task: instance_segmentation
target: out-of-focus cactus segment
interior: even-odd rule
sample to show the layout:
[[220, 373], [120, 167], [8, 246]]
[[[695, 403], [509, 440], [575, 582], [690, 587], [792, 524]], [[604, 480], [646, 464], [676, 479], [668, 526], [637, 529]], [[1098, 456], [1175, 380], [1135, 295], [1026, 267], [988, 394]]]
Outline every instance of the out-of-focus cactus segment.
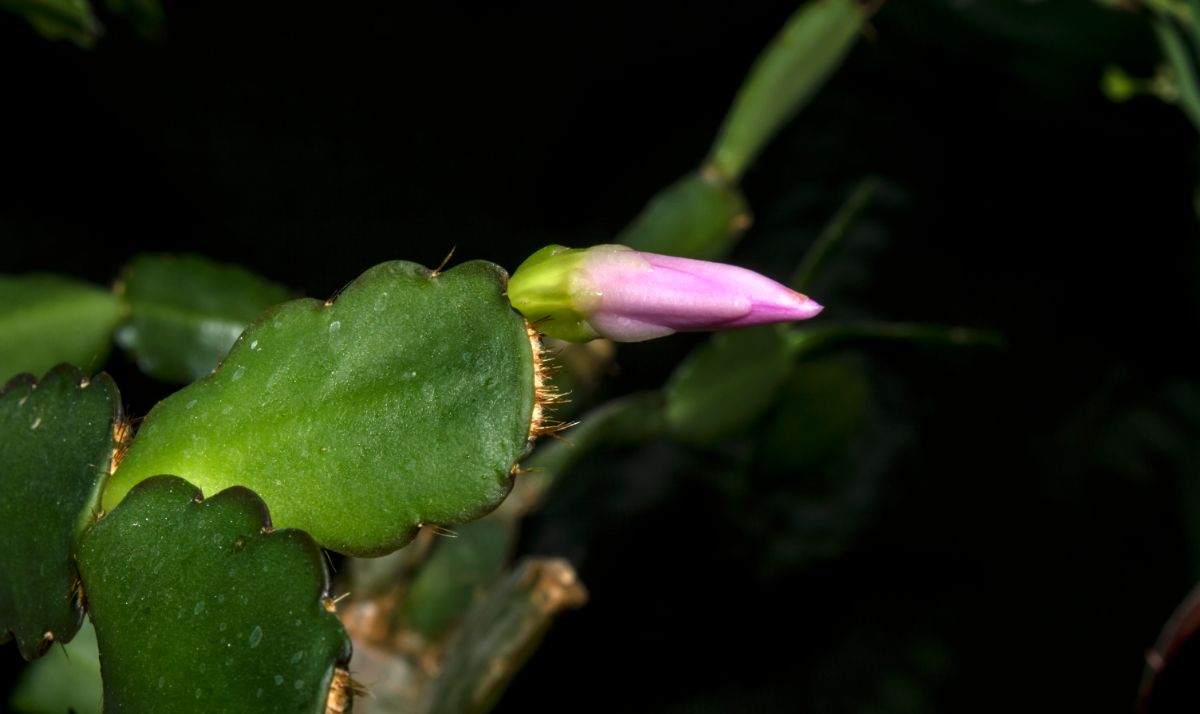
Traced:
[[399, 615], [405, 625], [428, 639], [439, 638], [458, 622], [473, 602], [487, 590], [501, 575], [515, 545], [515, 530], [510, 523], [494, 518], [486, 518], [457, 528], [453, 538], [443, 538], [423, 566], [400, 604]]
[[665, 389], [667, 418], [674, 435], [684, 441], [695, 444], [714, 443], [749, 428], [774, 399], [792, 370], [792, 357], [787, 341], [777, 326], [764, 326], [748, 330], [719, 334], [689, 355], [675, 371]]
[[753, 218], [739, 189], [713, 171], [693, 173], [668, 186], [653, 197], [639, 215], [617, 236], [617, 241], [637, 250], [704, 260], [718, 260], [727, 255], [738, 237], [750, 226]]
[[533, 558], [520, 563], [509, 577], [492, 590], [487, 599], [474, 608], [451, 643], [448, 656], [431, 688], [425, 708], [425, 714], [481, 714], [490, 711], [526, 659], [536, 648], [554, 618], [562, 612], [582, 606], [587, 601], [587, 593], [570, 564], [564, 560], [552, 558]]
[[31, 274], [27, 275], [0, 275], [0, 384], [19, 373], [42, 374], [61, 362], [73, 364], [89, 373], [101, 367], [109, 355], [113, 332], [127, 310], [120, 298], [91, 284], [56, 275]]
[[131, 261], [118, 288], [130, 305], [130, 318], [116, 333], [117, 344], [134, 355], [141, 370], [154, 378], [181, 383], [191, 382], [212, 372], [248, 324], [266, 309], [291, 297], [287, 289], [264, 279], [239, 266], [221, 264], [199, 256], [141, 255]]
[[69, 644], [52, 648], [40, 659], [26, 666], [9, 702], [12, 710], [21, 714], [60, 714], [67, 711], [76, 714], [102, 714], [102, 690], [100, 666], [94, 628], [85, 617], [82, 627]]
[[787, 121], [806, 104], [843, 60], [861, 31], [867, 13], [854, 0], [815, 0], [803, 4], [760, 55], [740, 90], [711, 151], [710, 166], [730, 181], [737, 182], [761, 150]]

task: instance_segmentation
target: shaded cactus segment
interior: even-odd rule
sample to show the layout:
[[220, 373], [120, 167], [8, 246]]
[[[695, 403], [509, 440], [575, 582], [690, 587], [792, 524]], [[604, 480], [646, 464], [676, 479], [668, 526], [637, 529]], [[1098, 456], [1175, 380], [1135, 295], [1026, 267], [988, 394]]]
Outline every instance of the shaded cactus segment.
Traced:
[[25, 667], [9, 702], [13, 711], [23, 714], [61, 714], [68, 711], [77, 714], [101, 714], [102, 689], [99, 658], [93, 626], [86, 619], [71, 642], [61, 647], [53, 647], [41, 658]]
[[82, 540], [79, 563], [99, 646], [105, 712], [308, 712], [322, 714], [340, 666], [350, 659], [350, 643], [328, 600], [328, 574], [320, 549], [307, 534], [293, 529], [270, 531], [267, 507], [253, 492], [236, 486], [203, 501], [198, 490], [181, 479], [164, 475], [141, 483], [117, 509], [93, 526]]
[[840, 64], [855, 42], [866, 20], [867, 12], [854, 0], [814, 0], [803, 5], [760, 55], [736, 97], [712, 150], [709, 161], [712, 168], [735, 183], [779, 129], [804, 106]]
[[486, 518], [457, 528], [454, 538], [443, 538], [421, 569], [406, 593], [399, 608], [399, 616], [405, 625], [426, 639], [435, 640], [450, 631], [472, 604], [501, 576], [515, 544], [515, 529], [510, 524], [495, 518]]
[[425, 714], [482, 714], [491, 710], [527, 658], [531, 655], [556, 617], [564, 611], [581, 607], [587, 600], [587, 591], [568, 562], [557, 558], [532, 558], [524, 561], [481, 602], [470, 613], [448, 648], [449, 653], [432, 685], [423, 710]]
[[777, 326], [764, 326], [747, 330], [718, 334], [687, 357], [674, 372], [665, 388], [667, 420], [674, 436], [688, 443], [703, 445], [721, 440], [749, 427], [777, 397], [779, 389], [792, 371], [793, 356], [786, 337]]
[[127, 309], [118, 296], [87, 283], [56, 275], [33, 274], [16, 276], [0, 275], [0, 335], [0, 382], [23, 372], [42, 374], [56, 365], [65, 362], [77, 365], [89, 373], [103, 365], [110, 351], [113, 333]]
[[764, 470], [776, 473], [795, 474], [817, 467], [849, 449], [864, 424], [869, 388], [861, 370], [854, 363], [836, 359], [811, 357], [799, 361], [786, 382], [777, 391], [775, 402], [755, 437], [760, 445], [757, 459]]
[[91, 4], [85, 0], [0, 0], [0, 12], [11, 11], [24, 18], [35, 31], [47, 40], [65, 40], [85, 49], [91, 48], [103, 33], [103, 27], [94, 15]]
[[120, 347], [133, 353], [141, 370], [158, 379], [177, 382], [189, 382], [209, 374], [227, 353], [245, 327], [266, 309], [291, 297], [286, 288], [266, 280], [239, 266], [221, 264], [199, 256], [141, 255], [132, 260], [118, 289], [130, 305], [130, 318], [115, 334]]
[[668, 186], [656, 194], [629, 226], [617, 237], [617, 241], [637, 250], [703, 260], [718, 260], [729, 253], [737, 239], [752, 223], [752, 215], [739, 189], [714, 171], [703, 171], [691, 174]]
[[49, 372], [39, 383], [29, 374], [12, 379], [0, 393], [0, 504], [0, 640], [14, 634], [22, 655], [28, 660], [41, 655], [52, 642], [68, 642], [77, 631], [82, 617], [74, 558], [79, 536], [97, 514], [102, 481], [108, 473], [121, 430], [120, 397], [114, 384], [104, 373], [89, 381], [75, 368], [64, 364]]
[[155, 474], [176, 474], [211, 493], [236, 484], [254, 489], [270, 506], [277, 525], [306, 529], [322, 546], [352, 555], [381, 555], [405, 544], [422, 523], [457, 524], [477, 517], [497, 506], [511, 489], [513, 464], [525, 453], [534, 411], [534, 352], [522, 318], [511, 309], [503, 291], [507, 276], [501, 268], [478, 260], [439, 274], [407, 261], [379, 264], [349, 285], [335, 301], [296, 300], [269, 311], [242, 335], [219, 371], [169, 397], [152, 410], [103, 498], [110, 511], [135, 484]]

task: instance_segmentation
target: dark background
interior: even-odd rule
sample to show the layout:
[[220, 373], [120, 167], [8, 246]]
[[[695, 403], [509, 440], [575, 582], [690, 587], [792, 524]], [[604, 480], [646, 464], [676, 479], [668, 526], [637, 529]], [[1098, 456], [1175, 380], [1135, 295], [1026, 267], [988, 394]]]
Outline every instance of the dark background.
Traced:
[[[959, 324], [1002, 331], [1010, 345], [1003, 351], [879, 345], [848, 355], [871, 389], [864, 429], [833, 472], [784, 478], [744, 468], [742, 442], [691, 450], [666, 442], [604, 454], [576, 473], [527, 526], [522, 549], [571, 555], [593, 595], [588, 607], [563, 618], [512, 687], [498, 711], [752, 711], [887, 712], [1021, 710], [1131, 711], [1147, 647], [1200, 573], [1200, 384], [1197, 349], [1196, 135], [1179, 110], [1149, 98], [1113, 105], [1098, 90], [1107, 63], [1149, 75], [1158, 56], [1144, 17], [1088, 4], [908, 1], [885, 4], [873, 29], [813, 104], [771, 145], [743, 183], [757, 220], [732, 259], [783, 279], [857, 180], [876, 173], [885, 188], [812, 291], [832, 319], [851, 317]], [[606, 243], [657, 189], [699, 164], [747, 67], [796, 3], [488, 7], [167, 2], [165, 41], [146, 43], [122, 20], [101, 15], [109, 32], [92, 52], [41, 39], [13, 16], [0, 14], [0, 272], [51, 270], [109, 283], [135, 251], [190, 251], [246, 265], [305, 294], [327, 296], [369, 266], [396, 257], [436, 265], [454, 245], [457, 259], [486, 258], [511, 268], [544, 243]], [[604, 397], [659, 385], [699, 337], [622, 348]], [[133, 414], [143, 414], [166, 392], [117, 354], [109, 365]], [[0, 651], [8, 677], [20, 663], [10, 646]]]

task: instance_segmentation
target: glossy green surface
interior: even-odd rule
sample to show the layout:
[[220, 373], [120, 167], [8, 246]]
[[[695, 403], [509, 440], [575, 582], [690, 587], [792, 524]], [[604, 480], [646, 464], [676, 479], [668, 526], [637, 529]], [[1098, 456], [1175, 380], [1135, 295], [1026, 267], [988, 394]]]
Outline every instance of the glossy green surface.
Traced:
[[222, 264], [198, 256], [142, 255], [132, 260], [121, 283], [121, 290], [131, 309], [130, 319], [116, 332], [118, 345], [134, 354], [141, 370], [158, 379], [176, 382], [189, 382], [209, 374], [226, 354], [244, 329], [266, 309], [292, 297], [287, 289], [264, 279], [239, 266]]
[[114, 422], [120, 418], [120, 398], [112, 381], [104, 373], [88, 382], [78, 370], [64, 365], [51, 371], [38, 383], [29, 374], [13, 379], [0, 394], [0, 618], [0, 633], [13, 632], [24, 658], [38, 657], [53, 641], [68, 642], [77, 630], [82, 613], [75, 595], [76, 572], [73, 558], [80, 534], [96, 515], [102, 478], [107, 473], [114, 448]]
[[265, 505], [251, 490], [234, 487], [199, 503], [199, 491], [179, 478], [163, 477], [144, 482], [116, 509], [89, 530], [82, 541], [79, 562], [97, 638], [103, 678], [104, 711], [160, 714], [302, 712], [322, 714], [336, 665], [349, 660], [350, 642], [336, 615], [326, 610], [321, 600], [328, 596], [328, 577], [323, 554], [307, 534], [292, 529], [263, 533], [270, 519]]
[[268, 503], [278, 526], [303, 528], [327, 548], [353, 555], [382, 555], [408, 542], [420, 523], [458, 524], [478, 517], [501, 502], [511, 487], [511, 467], [525, 452], [534, 399], [532, 353], [522, 318], [510, 308], [503, 292], [505, 273], [495, 265], [476, 261], [437, 275], [414, 263], [394, 262], [376, 266], [348, 286], [331, 306], [315, 300], [296, 300], [273, 309], [245, 332], [219, 371], [167, 398], [152, 410], [103, 498], [109, 510], [139, 481], [159, 473], [183, 476], [209, 494], [238, 483], [254, 489]]
[[110, 351], [113, 332], [125, 313], [125, 306], [116, 295], [85, 282], [48, 274], [0, 275], [0, 367], [0, 382], [20, 373], [42, 374], [59, 363], [68, 362], [90, 372], [102, 366]]

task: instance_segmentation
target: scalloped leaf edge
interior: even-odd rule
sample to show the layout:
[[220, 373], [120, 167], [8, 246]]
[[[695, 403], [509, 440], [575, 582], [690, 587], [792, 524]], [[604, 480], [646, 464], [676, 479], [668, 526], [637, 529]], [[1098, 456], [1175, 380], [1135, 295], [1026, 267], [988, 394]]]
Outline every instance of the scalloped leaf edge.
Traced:
[[[65, 644], [71, 641], [81, 625], [87, 610], [85, 594], [82, 587], [77, 561], [79, 543], [88, 529], [104, 515], [100, 505], [102, 494], [130, 440], [131, 432], [118, 387], [113, 379], [105, 371], [90, 377], [80, 368], [65, 361], [53, 367], [40, 377], [26, 371], [13, 376], [0, 387], [0, 399], [15, 390], [27, 387], [31, 393], [48, 380], [61, 376], [75, 383], [77, 389], [84, 390], [97, 386], [108, 392], [112, 409], [113, 448], [109, 462], [104, 468], [90, 500], [81, 511], [77, 521], [70, 556], [70, 570], [74, 581], [67, 596], [76, 615], [76, 621], [70, 633], [57, 633], [47, 631], [37, 649], [20, 652], [27, 661], [39, 658], [56, 642]], [[0, 645], [13, 640], [16, 633], [0, 622]]]

